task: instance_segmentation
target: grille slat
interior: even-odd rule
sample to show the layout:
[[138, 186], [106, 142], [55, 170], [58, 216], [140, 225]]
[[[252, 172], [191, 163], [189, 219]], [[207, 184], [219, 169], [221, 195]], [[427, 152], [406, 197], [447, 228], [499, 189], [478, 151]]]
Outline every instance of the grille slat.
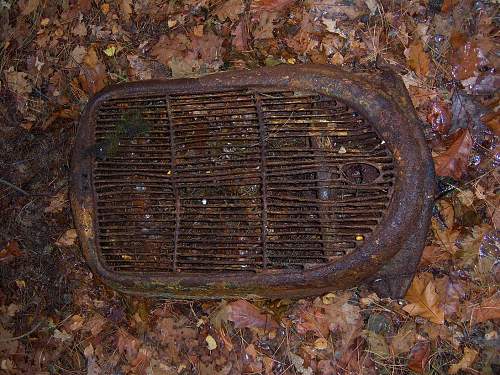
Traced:
[[[111, 154], [93, 161], [93, 181], [97, 211], [98, 243], [105, 265], [116, 272], [253, 272], [276, 268], [302, 269], [325, 263], [356, 250], [380, 222], [390, 201], [395, 178], [393, 157], [370, 124], [343, 104], [325, 96], [289, 91], [244, 91], [121, 98], [104, 101], [96, 111], [95, 140], [116, 144]], [[143, 131], [134, 130], [135, 121], [144, 124]]]

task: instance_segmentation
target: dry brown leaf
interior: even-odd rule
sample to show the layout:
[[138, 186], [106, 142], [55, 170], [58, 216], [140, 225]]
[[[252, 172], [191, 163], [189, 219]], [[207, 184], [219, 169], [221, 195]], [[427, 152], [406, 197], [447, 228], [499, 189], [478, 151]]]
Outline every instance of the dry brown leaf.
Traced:
[[263, 312], [252, 304], [245, 300], [238, 300], [224, 305], [217, 315], [219, 319], [226, 321], [233, 321], [235, 328], [257, 328], [270, 330], [278, 328], [278, 324], [276, 322], [270, 315]]
[[87, 51], [87, 53], [83, 59], [84, 66], [82, 64], [79, 80], [83, 88], [86, 92], [90, 94], [94, 94], [102, 90], [106, 86], [107, 82], [107, 77], [106, 68], [104, 64], [100, 62], [96, 51], [94, 47], [90, 47]]
[[410, 302], [409, 304], [403, 307], [403, 310], [414, 316], [420, 316], [429, 320], [437, 324], [444, 324], [444, 311], [441, 298], [436, 291], [436, 286], [432, 275], [428, 273], [424, 273], [416, 276], [413, 281], [405, 297], [406, 300]]
[[422, 77], [426, 77], [428, 75], [429, 71], [430, 64], [430, 60], [428, 56], [424, 51], [422, 42], [420, 40], [416, 40], [411, 44], [408, 49], [407, 54], [408, 63], [411, 69], [418, 75]]
[[87, 29], [84, 23], [83, 22], [79, 22], [73, 29], [71, 32], [72, 32], [72, 34], [77, 36], [84, 37], [87, 35]]
[[436, 245], [429, 245], [424, 248], [421, 259], [420, 264], [422, 266], [426, 266], [446, 261], [451, 259], [451, 255], [449, 251], [447, 251], [445, 247]]
[[68, 247], [74, 245], [77, 237], [77, 233], [75, 229], [69, 229], [62, 235], [60, 237], [56, 242], [55, 245], [62, 247]]
[[31, 83], [27, 80], [28, 74], [24, 72], [20, 72], [14, 71], [14, 67], [10, 67], [9, 69], [5, 71], [5, 77], [7, 84], [12, 91], [21, 96], [26, 96], [32, 92], [32, 87]]
[[0, 249], [0, 261], [7, 261], [13, 258], [14, 257], [18, 257], [23, 255], [23, 253], [19, 247], [19, 243], [15, 240], [11, 240], [4, 247]]
[[462, 129], [456, 139], [448, 149], [434, 158], [435, 170], [437, 175], [442, 176], [448, 176], [458, 180], [461, 178], [467, 168], [469, 156], [473, 145], [473, 140], [468, 129]]
[[127, 55], [127, 59], [129, 62], [129, 69], [128, 74], [133, 78], [140, 80], [146, 80], [152, 78], [153, 72], [151, 65], [146, 61], [142, 59], [136, 55]]
[[500, 319], [500, 292], [497, 292], [492, 296], [481, 303], [479, 307], [473, 308], [472, 313], [471, 323], [476, 324], [481, 323], [488, 320]]
[[396, 356], [400, 354], [407, 353], [414, 346], [416, 339], [416, 326], [414, 321], [408, 321], [399, 329], [396, 335], [392, 338], [390, 346], [393, 352]]
[[30, 14], [38, 8], [40, 1], [41, 0], [26, 0], [28, 1], [21, 2], [19, 5], [21, 12], [22, 15], [25, 16]]
[[62, 190], [59, 192], [53, 197], [51, 199], [48, 206], [44, 208], [44, 212], [47, 213], [57, 213], [62, 212], [63, 209], [68, 205], [67, 192], [66, 190]]
[[228, 18], [233, 22], [237, 20], [244, 9], [244, 5], [243, 0], [228, 0], [220, 5], [215, 11], [214, 14], [220, 19], [218, 20], [224, 21]]
[[263, 12], [261, 11], [270, 12], [279, 12], [284, 10], [294, 3], [296, 0], [253, 0], [251, 6], [251, 10], [257, 12]]
[[420, 374], [423, 374], [430, 355], [430, 344], [427, 340], [422, 342], [419, 342], [412, 348], [410, 352], [408, 364], [408, 368]]
[[125, 21], [129, 21], [132, 13], [132, 0], [120, 0], [119, 3], [121, 13], [122, 17]]
[[456, 374], [461, 370], [465, 370], [469, 368], [474, 362], [478, 354], [479, 353], [475, 350], [471, 348], [465, 347], [464, 350], [464, 355], [462, 359], [461, 359], [459, 363], [451, 365], [449, 369], [448, 373], [453, 375]]

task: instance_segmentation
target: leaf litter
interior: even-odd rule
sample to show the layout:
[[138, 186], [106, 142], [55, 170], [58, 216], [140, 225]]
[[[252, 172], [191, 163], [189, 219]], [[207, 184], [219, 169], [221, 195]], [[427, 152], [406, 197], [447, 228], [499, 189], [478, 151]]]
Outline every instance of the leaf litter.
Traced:
[[[494, 351], [498, 340], [500, 271], [498, 245], [500, 214], [498, 192], [499, 77], [495, 41], [495, 3], [450, 0], [391, 3], [387, 1], [291, 0], [162, 1], [146, 0], [42, 2], [38, 0], [0, 1], [1, 66], [0, 125], [0, 173], [2, 179], [34, 194], [28, 197], [0, 183], [0, 367], [7, 374], [41, 373], [206, 374], [397, 374], [496, 373], [500, 365]], [[434, 158], [440, 188], [428, 242], [416, 277], [403, 301], [382, 299], [364, 286], [341, 292], [330, 291], [320, 298], [266, 301], [237, 300], [201, 302], [150, 301], [123, 296], [96, 281], [79, 254], [67, 199], [68, 159], [80, 112], [90, 97], [111, 83], [154, 78], [187, 77], [223, 70], [282, 64], [320, 63], [340, 66], [348, 70], [374, 70], [381, 61], [391, 64], [402, 77], [415, 106]]]

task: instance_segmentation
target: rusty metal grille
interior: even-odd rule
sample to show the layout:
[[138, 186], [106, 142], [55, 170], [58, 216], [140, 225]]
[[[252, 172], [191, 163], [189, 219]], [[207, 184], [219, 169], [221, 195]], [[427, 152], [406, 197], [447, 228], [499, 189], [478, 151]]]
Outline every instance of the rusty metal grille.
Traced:
[[[262, 271], [266, 269], [304, 269], [335, 260], [356, 249], [379, 224], [390, 202], [394, 183], [394, 162], [391, 153], [369, 123], [345, 105], [329, 97], [305, 92], [244, 90], [196, 94], [130, 97], [104, 100], [96, 111], [95, 138], [96, 148], [92, 179], [97, 209], [97, 246], [105, 266], [118, 272], [165, 272]], [[131, 112], [135, 116], [125, 131], [116, 129]], [[133, 127], [148, 124], [141, 132]]]

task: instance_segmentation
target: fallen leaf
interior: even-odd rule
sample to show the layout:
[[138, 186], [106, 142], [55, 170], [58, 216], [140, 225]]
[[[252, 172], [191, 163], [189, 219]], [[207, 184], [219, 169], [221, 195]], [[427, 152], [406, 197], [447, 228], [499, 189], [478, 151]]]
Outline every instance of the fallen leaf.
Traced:
[[289, 352], [288, 355], [290, 362], [294, 365], [295, 369], [299, 374], [306, 375], [313, 375], [313, 371], [311, 367], [305, 367], [304, 364], [304, 359], [295, 353]]
[[467, 168], [469, 156], [473, 145], [473, 140], [468, 129], [460, 130], [460, 133], [449, 148], [434, 158], [435, 170], [437, 175], [442, 176], [448, 176], [458, 180], [461, 178]]
[[263, 312], [252, 304], [245, 300], [238, 300], [224, 305], [219, 311], [216, 319], [226, 321], [233, 321], [235, 328], [257, 328], [270, 330], [278, 328], [278, 325], [274, 319], [269, 315]]
[[448, 371], [448, 374], [452, 374], [452, 375], [456, 374], [461, 370], [465, 370], [469, 369], [474, 362], [478, 354], [479, 353], [475, 350], [471, 348], [465, 347], [464, 350], [464, 355], [460, 361], [458, 363], [451, 365]]
[[439, 100], [433, 101], [431, 106], [430, 111], [427, 117], [427, 121], [431, 124], [433, 131], [434, 131], [440, 134], [447, 134], [451, 126], [452, 117], [450, 109], [448, 104], [443, 101]]
[[26, 0], [28, 1], [21, 2], [19, 5], [21, 12], [22, 16], [26, 16], [30, 14], [35, 11], [38, 7], [40, 2], [40, 0]]
[[84, 37], [87, 35], [87, 29], [84, 23], [83, 22], [79, 22], [73, 29], [71, 32], [72, 32], [72, 34], [77, 36]]
[[492, 230], [491, 226], [487, 224], [481, 224], [473, 227], [471, 235], [465, 237], [462, 243], [462, 249], [459, 253], [460, 264], [461, 266], [470, 265], [474, 264], [480, 254], [480, 248], [485, 236]]
[[246, 29], [246, 25], [244, 21], [242, 21], [244, 20], [240, 21], [236, 27], [231, 33], [233, 37], [232, 44], [237, 51], [243, 51], [248, 50], [248, 32]]
[[91, 319], [86, 323], [85, 328], [86, 331], [90, 331], [93, 336], [97, 336], [103, 329], [107, 322], [107, 321], [103, 316], [99, 314], [94, 314]]
[[219, 19], [219, 20], [224, 21], [229, 18], [233, 22], [237, 20], [244, 9], [244, 5], [243, 0], [229, 0], [224, 2], [216, 9], [214, 13]]
[[62, 212], [63, 209], [68, 205], [67, 192], [66, 190], [61, 190], [53, 197], [51, 199], [48, 206], [44, 208], [44, 212], [47, 213], [57, 213]]
[[127, 55], [127, 59], [129, 62], [129, 76], [141, 80], [146, 80], [152, 78], [153, 72], [151, 65], [147, 62], [136, 55]]
[[342, 0], [310, 0], [308, 2], [311, 8], [314, 13], [325, 14], [327, 13], [335, 18], [344, 19], [354, 20], [362, 15], [367, 13], [367, 8], [364, 1], [351, 1], [347, 2]]
[[7, 261], [15, 257], [18, 257], [23, 255], [23, 253], [20, 248], [18, 242], [15, 240], [11, 240], [1, 249], [0, 250], [0, 261]]
[[389, 358], [390, 354], [389, 347], [385, 339], [385, 337], [380, 334], [374, 332], [369, 330], [365, 331], [365, 336], [367, 340], [370, 352], [374, 354], [376, 357], [384, 359]]
[[53, 335], [54, 338], [63, 341], [63, 342], [72, 340], [73, 338], [73, 336], [69, 334], [65, 331], [63, 330], [55, 329]]
[[7, 84], [12, 91], [21, 96], [26, 96], [32, 92], [32, 87], [31, 83], [27, 80], [28, 74], [24, 72], [19, 72], [15, 71], [13, 67], [11, 67], [5, 71], [5, 77]]
[[481, 105], [478, 102], [477, 98], [471, 95], [468, 95], [458, 90], [453, 93], [452, 99], [452, 125], [450, 129], [452, 133], [460, 129], [466, 129], [468, 128], [473, 130], [477, 128], [483, 128], [484, 126], [481, 121], [481, 117], [486, 113], [486, 109]]
[[201, 24], [193, 27], [193, 34], [197, 37], [202, 37], [204, 34], [204, 26], [205, 25]]
[[132, 13], [132, 0], [119, 0], [119, 5], [122, 17], [125, 21], [129, 21]]
[[323, 337], [315, 340], [314, 345], [315, 349], [322, 350], [323, 350], [327, 349], [328, 345], [328, 341], [324, 338]]
[[444, 13], [446, 13], [453, 9], [459, 2], [459, 0], [444, 0], [441, 7], [441, 11]]
[[414, 316], [420, 316], [427, 319], [432, 322], [438, 324], [444, 324], [444, 310], [442, 305], [440, 296], [436, 293], [436, 287], [432, 275], [428, 273], [424, 273], [416, 276], [406, 294], [405, 299], [411, 303], [403, 307], [403, 310]]
[[56, 246], [64, 247], [68, 247], [74, 245], [77, 237], [77, 233], [75, 229], [69, 229], [62, 235], [61, 236], [55, 243]]
[[279, 12], [284, 10], [294, 3], [296, 0], [254, 0], [251, 4], [251, 10], [255, 12], [263, 12], [261, 11], [270, 12]]
[[82, 63], [84, 58], [87, 53], [87, 51], [85, 47], [81, 46], [77, 46], [71, 51], [70, 55], [76, 64], [80, 64]]
[[361, 333], [361, 329], [363, 322], [359, 307], [349, 302], [350, 294], [348, 291], [337, 295], [331, 304], [326, 305], [321, 302], [321, 299], [316, 299], [312, 305], [301, 306], [297, 313], [297, 317], [295, 326], [298, 333], [302, 335], [312, 331], [318, 337], [328, 337], [331, 331], [337, 339], [333, 344], [336, 349], [340, 351], [345, 350]]
[[215, 340], [211, 335], [207, 335], [205, 339], [207, 346], [210, 351], [215, 350], [217, 348], [217, 344]]
[[117, 339], [116, 347], [119, 353], [121, 354], [125, 353], [125, 355], [128, 361], [133, 361], [137, 356], [139, 349], [140, 343], [138, 339], [137, 339], [120, 327], [116, 335]]
[[[445, 247], [436, 245], [429, 245], [424, 248], [421, 259], [420, 263], [422, 266], [426, 266], [450, 260], [452, 255]], [[457, 234], [458, 236], [458, 231]]]
[[82, 67], [79, 78], [81, 84], [83, 88], [86, 92], [90, 94], [94, 94], [98, 92], [104, 88], [107, 83], [107, 79], [106, 68], [104, 64], [100, 62], [96, 52], [95, 48], [91, 47], [87, 51], [87, 53], [84, 58]]
[[397, 355], [407, 353], [414, 345], [416, 341], [416, 325], [414, 321], [408, 321], [399, 329], [396, 335], [392, 338], [390, 346], [393, 353], [397, 356]]
[[481, 303], [479, 307], [475, 307], [472, 311], [471, 324], [476, 324], [484, 322], [489, 320], [500, 319], [500, 292], [498, 292], [489, 298], [488, 298]]
[[423, 374], [430, 355], [430, 344], [427, 340], [422, 342], [418, 342], [411, 350], [409, 356], [408, 368], [420, 374]]
[[103, 14], [106, 15], [108, 14], [110, 9], [110, 5], [108, 3], [104, 3], [102, 4], [101, 4], [100, 8]]
[[430, 60], [428, 56], [424, 51], [422, 42], [419, 40], [415, 40], [409, 47], [407, 53], [407, 57], [408, 63], [411, 69], [418, 75], [422, 77], [426, 77], [428, 75], [429, 71], [430, 64]]
[[468, 38], [464, 33], [456, 32], [451, 35], [450, 40], [452, 51], [450, 58], [450, 63], [452, 66], [452, 73], [454, 78], [461, 81], [466, 80], [479, 74], [479, 66], [487, 64], [486, 57], [488, 54], [489, 50], [493, 48], [490, 41], [486, 39]]
[[105, 54], [109, 57], [111, 57], [115, 55], [117, 48], [116, 50], [116, 46], [112, 45], [110, 45], [105, 49], [103, 50], [104, 54]]

